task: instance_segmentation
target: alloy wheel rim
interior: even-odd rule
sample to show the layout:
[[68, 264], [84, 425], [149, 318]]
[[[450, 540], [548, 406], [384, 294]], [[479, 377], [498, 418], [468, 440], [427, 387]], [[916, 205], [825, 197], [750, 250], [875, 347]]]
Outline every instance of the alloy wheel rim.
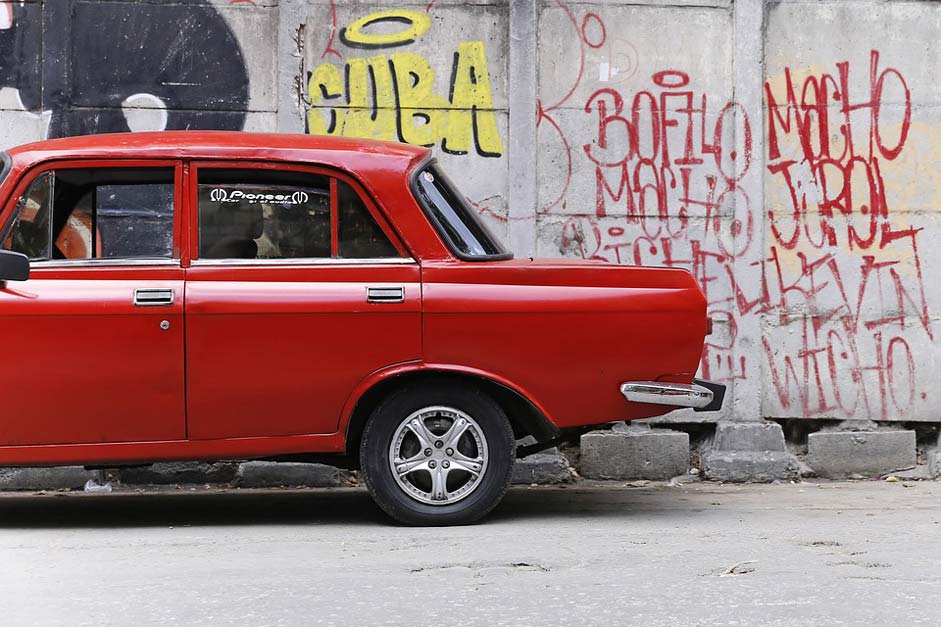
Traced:
[[463, 411], [448, 406], [431, 406], [413, 412], [400, 423], [393, 436], [389, 452], [390, 469], [398, 486], [414, 500], [431, 505], [450, 505], [467, 497], [478, 488], [487, 470], [489, 458], [486, 439], [477, 421]]

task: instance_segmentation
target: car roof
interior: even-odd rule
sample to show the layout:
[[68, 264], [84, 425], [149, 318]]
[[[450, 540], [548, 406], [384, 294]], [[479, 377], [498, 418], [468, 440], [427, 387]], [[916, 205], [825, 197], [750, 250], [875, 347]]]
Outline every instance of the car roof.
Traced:
[[7, 151], [15, 164], [27, 167], [39, 161], [66, 158], [128, 158], [141, 157], [174, 159], [187, 158], [209, 159], [238, 157], [249, 159], [271, 159], [287, 161], [312, 161], [344, 167], [351, 153], [370, 157], [369, 161], [385, 158], [410, 162], [426, 158], [430, 149], [395, 142], [341, 137], [275, 133], [258, 133], [235, 131], [160, 131], [87, 135], [45, 140], [18, 146]]

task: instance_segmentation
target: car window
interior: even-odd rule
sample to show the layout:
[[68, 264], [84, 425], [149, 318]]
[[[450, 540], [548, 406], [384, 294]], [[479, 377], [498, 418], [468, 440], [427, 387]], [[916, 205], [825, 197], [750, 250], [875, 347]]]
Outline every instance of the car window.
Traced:
[[337, 180], [338, 236], [339, 256], [343, 258], [371, 258], [398, 257], [398, 252], [375, 221], [359, 196], [346, 182]]
[[[294, 171], [233, 169], [200, 169], [198, 175], [199, 259], [263, 259], [372, 258], [398, 256], [398, 252], [376, 222], [358, 194], [346, 183], [325, 175]], [[333, 210], [337, 212], [336, 220], [331, 219]]]
[[421, 171], [414, 181], [414, 189], [422, 207], [453, 252], [464, 259], [505, 259], [513, 257], [490, 232], [447, 176], [437, 165], [432, 164]]
[[101, 242], [98, 256], [107, 258], [158, 257], [171, 257], [173, 241], [173, 202], [174, 190], [172, 182], [160, 183], [103, 185], [97, 189], [96, 197], [98, 208], [97, 225]]
[[3, 239], [3, 248], [24, 254], [33, 260], [46, 258], [49, 250], [50, 232], [50, 216], [52, 180], [53, 176], [51, 172], [40, 175], [30, 186], [17, 205], [12, 223]]
[[44, 173], [33, 182], [17, 208], [15, 218], [9, 234], [4, 241], [5, 248], [26, 254], [33, 260], [142, 259], [171, 258], [173, 249], [174, 188], [174, 173], [172, 168], [76, 168]]

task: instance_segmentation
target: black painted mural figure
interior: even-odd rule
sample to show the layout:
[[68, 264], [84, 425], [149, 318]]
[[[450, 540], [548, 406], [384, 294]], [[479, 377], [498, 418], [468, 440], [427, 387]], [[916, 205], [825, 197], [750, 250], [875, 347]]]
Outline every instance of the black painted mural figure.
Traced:
[[103, 2], [83, 0], [48, 0], [42, 3], [0, 3], [0, 86], [18, 89], [23, 107], [33, 113], [51, 112], [48, 137], [132, 130], [126, 110], [145, 108], [147, 124], [150, 129], [242, 129], [248, 104], [248, 77], [240, 47], [231, 29], [214, 7], [201, 0], [162, 4], [144, 1], [128, 2]]

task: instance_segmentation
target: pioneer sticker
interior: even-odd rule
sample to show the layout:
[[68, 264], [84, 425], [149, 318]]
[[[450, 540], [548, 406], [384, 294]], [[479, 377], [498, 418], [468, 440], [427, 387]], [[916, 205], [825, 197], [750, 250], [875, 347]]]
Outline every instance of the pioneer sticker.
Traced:
[[248, 204], [265, 203], [275, 203], [288, 205], [295, 204], [306, 204], [309, 200], [308, 192], [296, 191], [289, 193], [246, 192], [238, 189], [233, 190], [222, 188], [212, 188], [209, 194], [210, 200], [219, 203], [244, 203]]

